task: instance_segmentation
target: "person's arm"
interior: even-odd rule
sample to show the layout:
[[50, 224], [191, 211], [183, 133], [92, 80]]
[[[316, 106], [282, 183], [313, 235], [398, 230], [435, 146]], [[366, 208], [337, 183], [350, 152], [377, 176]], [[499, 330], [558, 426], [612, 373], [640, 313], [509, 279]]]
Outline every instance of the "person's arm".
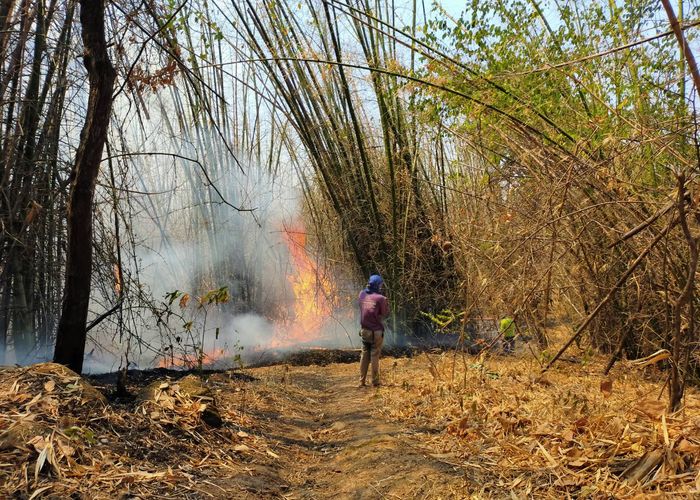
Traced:
[[384, 298], [381, 302], [380, 314], [382, 318], [386, 318], [387, 317], [389, 312], [388, 305], [388, 299]]

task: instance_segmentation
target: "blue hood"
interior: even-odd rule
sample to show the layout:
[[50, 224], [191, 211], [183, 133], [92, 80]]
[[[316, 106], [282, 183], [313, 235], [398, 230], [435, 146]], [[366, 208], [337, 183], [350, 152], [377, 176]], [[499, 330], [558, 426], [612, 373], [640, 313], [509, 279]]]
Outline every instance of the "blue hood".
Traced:
[[380, 288], [383, 283], [383, 280], [379, 274], [375, 274], [370, 276], [367, 286], [365, 289], [365, 293], [379, 293]]

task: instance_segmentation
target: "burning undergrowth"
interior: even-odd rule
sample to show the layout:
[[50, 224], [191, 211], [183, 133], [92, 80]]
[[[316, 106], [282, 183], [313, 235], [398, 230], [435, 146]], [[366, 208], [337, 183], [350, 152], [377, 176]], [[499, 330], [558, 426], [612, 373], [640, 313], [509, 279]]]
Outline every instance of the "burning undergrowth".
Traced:
[[155, 320], [155, 328], [141, 317], [136, 333], [118, 341], [103, 336], [95, 338], [86, 361], [86, 370], [91, 373], [111, 372], [127, 364], [131, 368], [232, 368], [259, 358], [262, 351], [295, 351], [306, 347], [349, 348], [357, 347], [360, 343], [349, 333], [355, 330], [356, 319], [352, 310], [353, 296], [342, 285], [347, 279], [334, 277], [329, 269], [323, 268], [306, 241], [307, 235], [299, 225], [283, 226], [276, 234], [275, 250], [260, 251], [261, 259], [270, 261], [256, 272], [268, 276], [253, 282], [244, 282], [235, 276], [193, 285], [194, 292], [179, 288], [179, 283], [190, 279], [181, 272], [174, 272], [175, 266], [167, 260], [186, 260], [186, 249], [161, 255], [146, 266], [150, 270], [142, 275], [146, 281], [154, 283], [148, 287], [152, 294], [164, 297], [151, 310]]
[[[360, 286], [346, 270], [332, 266], [312, 247], [313, 237], [304, 226], [300, 210], [289, 189], [262, 178], [253, 183], [223, 174], [219, 182], [242, 189], [239, 198], [260, 200], [254, 217], [231, 213], [218, 204], [208, 211], [192, 210], [191, 192], [180, 193], [174, 186], [170, 210], [181, 215], [170, 219], [169, 225], [155, 227], [150, 220], [135, 219], [133, 225], [138, 241], [137, 255], [121, 268], [115, 264], [105, 279], [113, 280], [113, 293], [124, 301], [123, 307], [92, 332], [84, 367], [87, 373], [104, 373], [126, 368], [222, 369], [274, 363], [295, 352], [305, 353], [311, 349], [356, 349], [361, 346], [357, 334], [356, 299]], [[147, 309], [133, 300], [136, 290], [151, 302]], [[401, 336], [392, 331], [385, 340], [385, 347], [397, 344]]]
[[[153, 162], [148, 169], [153, 175], [133, 179], [142, 192], [168, 192], [167, 200], [134, 194], [135, 200], [151, 208], [132, 215], [129, 226], [133, 239], [133, 248], [122, 248], [122, 261], [99, 266], [99, 283], [94, 286], [92, 306], [96, 318], [110, 310], [108, 317], [90, 331], [84, 370], [91, 373], [111, 372], [123, 367], [144, 369], [157, 367], [198, 368], [206, 366], [238, 366], [252, 352], [269, 349], [295, 350], [304, 345], [331, 347], [356, 347], [350, 331], [355, 331], [354, 299], [358, 285], [343, 269], [333, 268], [316, 252], [303, 221], [302, 199], [294, 175], [273, 177], [254, 164], [246, 165], [243, 174], [239, 163], [216, 165], [209, 178], [185, 187], [172, 171], [185, 172], [196, 182], [202, 172], [188, 163]], [[215, 157], [205, 148], [177, 140], [174, 153], [188, 157]], [[252, 207], [252, 211], [237, 212], [221, 198], [237, 206]], [[209, 138], [216, 144], [216, 133]]]

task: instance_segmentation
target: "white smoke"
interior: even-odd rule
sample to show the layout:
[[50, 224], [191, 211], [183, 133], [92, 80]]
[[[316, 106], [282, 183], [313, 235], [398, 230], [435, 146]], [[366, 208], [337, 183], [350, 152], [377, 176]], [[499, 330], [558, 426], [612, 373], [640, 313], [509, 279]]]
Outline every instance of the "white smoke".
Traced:
[[[297, 342], [284, 342], [284, 325], [279, 324], [294, 298], [287, 276], [295, 270], [282, 234], [285, 228], [296, 227], [300, 218], [300, 192], [295, 184], [293, 172], [269, 174], [255, 164], [244, 164], [243, 169], [229, 156], [218, 151], [198, 151], [190, 146], [176, 150], [179, 155], [199, 160], [201, 164], [167, 156], [141, 157], [131, 179], [131, 190], [158, 195], [131, 194], [130, 204], [141, 208], [130, 215], [131, 230], [136, 243], [136, 253], [122, 265], [132, 285], [138, 281], [142, 295], [151, 296], [164, 312], [159, 317], [145, 310], [130, 314], [128, 327], [133, 336], [114, 334], [114, 320], [91, 332], [84, 370], [94, 373], [116, 370], [124, 365], [127, 351], [130, 367], [147, 368], [169, 363], [180, 364], [185, 352], [191, 362], [201, 348], [213, 358], [204, 358], [204, 365], [216, 360], [217, 367], [249, 360], [270, 349], [292, 349], [304, 347]], [[313, 342], [314, 346], [337, 347], [357, 347], [354, 319], [350, 313], [333, 311], [329, 318], [314, 328], [323, 330], [322, 341]], [[197, 297], [226, 286], [231, 298], [226, 304], [197, 304]], [[251, 212], [237, 212], [229, 204], [242, 208], [256, 208]], [[207, 144], [214, 143], [218, 138], [209, 131]], [[202, 174], [204, 167], [216, 190]], [[191, 297], [181, 304], [185, 293]], [[308, 332], [311, 339], [318, 332]], [[200, 138], [207, 132], [199, 130]], [[330, 278], [339, 283], [345, 280]]]

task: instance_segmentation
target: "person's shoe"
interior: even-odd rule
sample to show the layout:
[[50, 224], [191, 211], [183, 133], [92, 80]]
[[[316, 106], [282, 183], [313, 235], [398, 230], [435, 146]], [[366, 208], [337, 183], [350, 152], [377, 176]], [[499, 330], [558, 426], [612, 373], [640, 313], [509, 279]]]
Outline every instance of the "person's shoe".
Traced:
[[364, 382], [360, 382], [357, 386], [358, 388], [362, 388], [367, 386], [366, 385]]
[[374, 382], [376, 383], [372, 383], [373, 388], [374, 387], [377, 387], [381, 386], [381, 383], [379, 382]]

